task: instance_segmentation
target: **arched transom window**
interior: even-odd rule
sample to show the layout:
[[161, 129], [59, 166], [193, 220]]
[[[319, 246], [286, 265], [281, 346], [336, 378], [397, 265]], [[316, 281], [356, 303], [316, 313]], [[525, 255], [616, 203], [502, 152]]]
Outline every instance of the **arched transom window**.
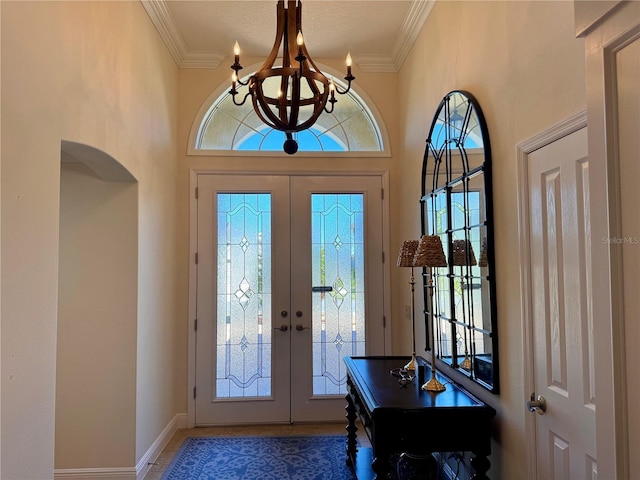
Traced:
[[[281, 152], [285, 137], [284, 133], [273, 129], [262, 122], [254, 111], [249, 97], [243, 106], [236, 106], [226, 88], [223, 94], [213, 96], [214, 100], [197, 121], [201, 118], [192, 137], [191, 149], [194, 154], [236, 151], [241, 152]], [[351, 152], [378, 155], [387, 151], [386, 133], [365, 101], [352, 89], [348, 94], [339, 96], [332, 113], [323, 112], [311, 128], [296, 134], [300, 152]], [[337, 84], [342, 83], [334, 79]]]

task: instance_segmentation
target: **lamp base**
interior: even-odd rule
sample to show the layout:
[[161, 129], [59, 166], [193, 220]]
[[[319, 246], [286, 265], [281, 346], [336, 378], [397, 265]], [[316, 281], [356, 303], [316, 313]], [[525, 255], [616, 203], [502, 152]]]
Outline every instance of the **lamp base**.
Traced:
[[446, 390], [446, 387], [440, 382], [436, 379], [436, 378], [434, 374], [431, 379], [427, 382], [423, 384], [421, 388], [426, 391], [437, 392], [441, 392]]
[[414, 354], [413, 352], [411, 360], [403, 367], [404, 370], [411, 371], [415, 371], [417, 368], [417, 364], [415, 352]]

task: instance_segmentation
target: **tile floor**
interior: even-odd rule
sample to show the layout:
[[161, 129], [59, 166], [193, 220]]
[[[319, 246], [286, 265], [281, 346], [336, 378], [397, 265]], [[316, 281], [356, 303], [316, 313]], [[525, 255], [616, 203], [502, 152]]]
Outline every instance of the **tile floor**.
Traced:
[[[271, 436], [304, 435], [346, 434], [346, 421], [341, 423], [307, 424], [263, 425], [223, 427], [204, 427], [178, 430], [173, 436], [146, 475], [143, 480], [159, 480], [167, 468], [187, 437], [204, 436], [254, 436], [258, 435]], [[363, 431], [360, 427], [358, 433], [358, 440], [361, 445], [365, 445], [369, 443]]]

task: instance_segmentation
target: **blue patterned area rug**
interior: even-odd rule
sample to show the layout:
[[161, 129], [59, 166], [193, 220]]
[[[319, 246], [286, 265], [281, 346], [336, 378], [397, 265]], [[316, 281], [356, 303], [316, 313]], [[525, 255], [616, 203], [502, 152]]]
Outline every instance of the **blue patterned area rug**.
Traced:
[[355, 480], [355, 475], [346, 462], [346, 435], [322, 435], [321, 436], [271, 437], [195, 437], [187, 438], [162, 477], [162, 480]]

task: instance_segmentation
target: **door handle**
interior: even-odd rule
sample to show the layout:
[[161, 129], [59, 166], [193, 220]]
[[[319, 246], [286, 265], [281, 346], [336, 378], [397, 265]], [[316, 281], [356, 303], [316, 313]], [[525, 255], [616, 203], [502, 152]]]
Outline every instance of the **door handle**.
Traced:
[[312, 292], [330, 292], [333, 290], [332, 286], [313, 286], [312, 288]]
[[283, 324], [279, 327], [274, 328], [274, 330], [279, 330], [283, 332], [287, 332], [289, 327], [287, 324]]
[[295, 327], [298, 332], [300, 332], [306, 329], [309, 329], [309, 327], [304, 327], [303, 325], [299, 324], [297, 324], [296, 327]]
[[542, 395], [538, 395], [536, 399], [535, 394], [536, 393], [532, 393], [529, 401], [526, 402], [527, 409], [531, 412], [534, 412], [540, 415], [544, 415], [546, 411], [547, 407], [546, 400]]

